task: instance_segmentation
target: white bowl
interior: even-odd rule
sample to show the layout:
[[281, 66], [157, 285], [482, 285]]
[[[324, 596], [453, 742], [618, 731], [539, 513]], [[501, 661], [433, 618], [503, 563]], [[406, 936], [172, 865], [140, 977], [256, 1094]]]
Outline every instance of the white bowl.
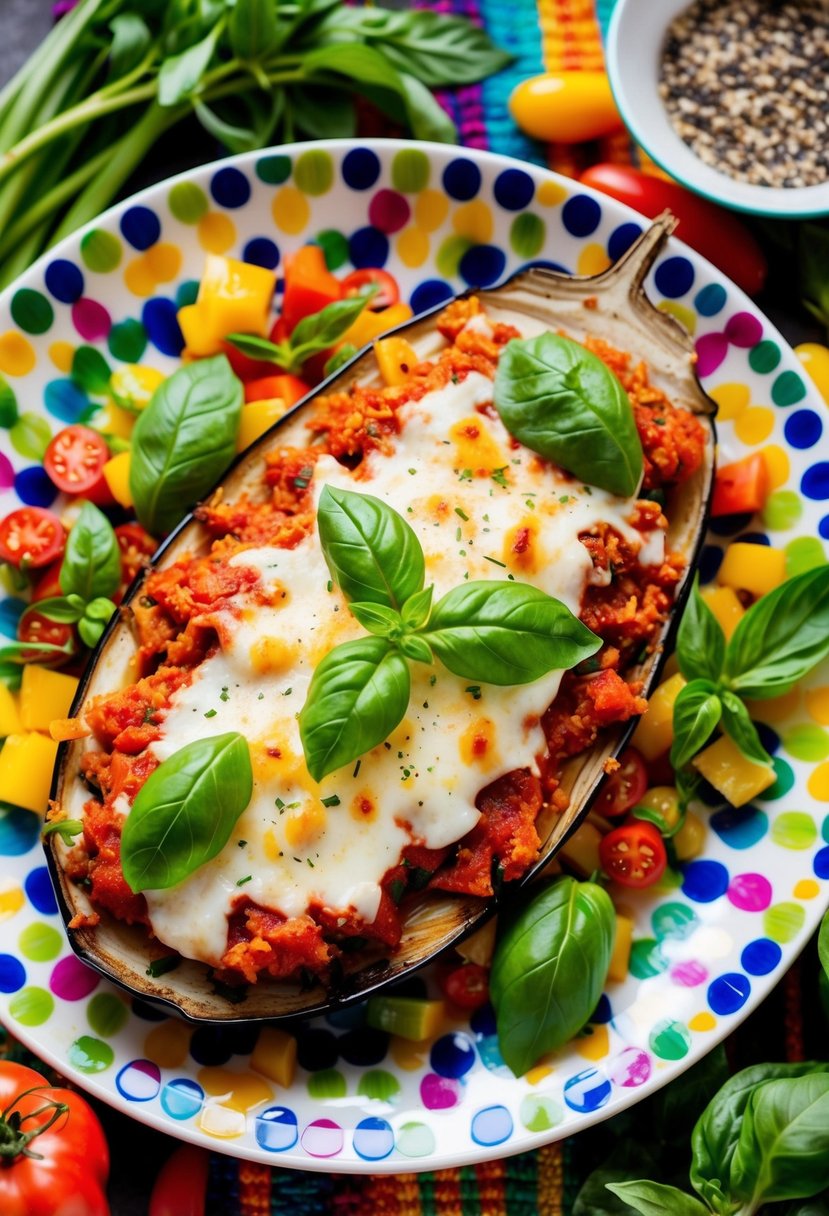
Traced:
[[690, 6], [691, 0], [617, 0], [609, 28], [606, 55], [609, 80], [620, 114], [634, 138], [665, 171], [690, 189], [716, 202], [744, 212], [782, 218], [799, 218], [829, 214], [829, 181], [816, 186], [797, 188], [776, 188], [754, 185], [734, 179], [704, 163], [674, 130], [658, 88], [662, 48], [668, 27], [677, 15]]

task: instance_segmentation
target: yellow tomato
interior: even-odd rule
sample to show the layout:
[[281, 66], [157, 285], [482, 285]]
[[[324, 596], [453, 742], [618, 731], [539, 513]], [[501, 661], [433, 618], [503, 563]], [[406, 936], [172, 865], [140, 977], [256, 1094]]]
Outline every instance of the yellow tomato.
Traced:
[[660, 819], [660, 830], [671, 832], [679, 822], [679, 803], [676, 788], [672, 786], [654, 786], [647, 790], [645, 794], [641, 797], [637, 805], [644, 807], [658, 815]]
[[540, 75], [524, 81], [516, 87], [510, 98], [509, 107], [514, 120], [528, 135], [544, 141], [574, 143], [600, 138], [621, 127], [622, 121], [615, 104], [605, 71], [567, 70]]
[[795, 347], [795, 352], [803, 366], [827, 404], [829, 406], [829, 348], [816, 343], [804, 343]]

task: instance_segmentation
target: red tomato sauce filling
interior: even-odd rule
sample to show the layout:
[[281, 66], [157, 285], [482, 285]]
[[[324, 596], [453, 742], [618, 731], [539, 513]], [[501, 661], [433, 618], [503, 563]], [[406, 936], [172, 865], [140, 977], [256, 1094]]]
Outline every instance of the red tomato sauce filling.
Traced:
[[[330, 453], [360, 474], [360, 461], [368, 450], [391, 451], [400, 406], [477, 371], [493, 379], [501, 349], [519, 331], [498, 323], [491, 336], [463, 328], [482, 306], [473, 298], [450, 304], [436, 322], [449, 344], [435, 359], [418, 364], [403, 387], [356, 388], [317, 399], [307, 425], [314, 447], [274, 447], [265, 457], [263, 493], [227, 504], [219, 494], [197, 512], [214, 539], [209, 555], [183, 559], [150, 574], [133, 606], [141, 679], [123, 690], [96, 700], [86, 717], [101, 750], [86, 754], [83, 775], [101, 795], [86, 802], [83, 844], [70, 855], [70, 875], [85, 885], [94, 904], [121, 919], [150, 926], [144, 896], [133, 894], [123, 879], [119, 858], [121, 816], [115, 802], [124, 794], [131, 800], [158, 763], [146, 749], [156, 738], [173, 694], [221, 641], [219, 610], [232, 612], [239, 593], [263, 596], [255, 570], [227, 563], [241, 549], [266, 545], [294, 548], [313, 528], [313, 507], [309, 487], [318, 454]], [[564, 811], [568, 801], [559, 784], [563, 762], [592, 746], [601, 730], [645, 711], [639, 685], [624, 674], [652, 643], [671, 609], [684, 561], [672, 553], [658, 566], [639, 565], [635, 550], [607, 524], [580, 536], [596, 569], [609, 575], [609, 585], [589, 585], [582, 601], [581, 618], [605, 643], [595, 658], [564, 676], [558, 695], [541, 720], [549, 751], [540, 761], [540, 777], [523, 768], [498, 778], [478, 794], [479, 823], [454, 847], [432, 851], [415, 840], [383, 878], [380, 908], [375, 921], [366, 925], [353, 910], [311, 905], [303, 916], [288, 918], [239, 895], [229, 920], [227, 946], [217, 978], [227, 983], [254, 982], [261, 973], [277, 978], [327, 974], [338, 955], [369, 940], [393, 949], [401, 938], [401, 900], [423, 887], [488, 898], [501, 882], [519, 878], [535, 860], [540, 843], [535, 824], [543, 804]], [[647, 367], [593, 337], [584, 343], [617, 374], [631, 398], [645, 459], [644, 492], [669, 489], [692, 475], [702, 463], [704, 428], [690, 412], [675, 407], [649, 381]], [[640, 499], [630, 521], [643, 534], [668, 526], [658, 501]]]

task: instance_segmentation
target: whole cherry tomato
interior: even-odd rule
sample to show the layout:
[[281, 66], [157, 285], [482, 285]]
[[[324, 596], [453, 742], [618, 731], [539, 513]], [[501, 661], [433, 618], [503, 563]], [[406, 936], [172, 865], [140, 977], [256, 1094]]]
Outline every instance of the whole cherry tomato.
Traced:
[[386, 308], [397, 302], [400, 297], [399, 287], [393, 276], [386, 271], [378, 268], [364, 268], [353, 271], [344, 278], [341, 283], [343, 297], [358, 295], [368, 287], [377, 286], [377, 291], [368, 303], [369, 310], [378, 311]]
[[33, 506], [26, 506], [13, 511], [0, 521], [0, 558], [22, 569], [43, 568], [62, 556], [65, 546], [66, 536], [65, 531], [57, 515], [47, 509]]
[[667, 856], [663, 838], [655, 826], [648, 822], [635, 820], [611, 831], [602, 838], [599, 847], [599, 855], [602, 868], [613, 880], [626, 887], [635, 888], [648, 887], [659, 880], [667, 866]]
[[466, 963], [449, 971], [441, 980], [441, 987], [446, 999], [461, 1009], [474, 1010], [485, 1004], [489, 998], [489, 980], [487, 970], [479, 964]]
[[77, 423], [64, 428], [55, 435], [47, 447], [43, 459], [44, 468], [52, 482], [62, 491], [73, 496], [81, 496], [99, 505], [110, 504], [114, 501], [103, 473], [103, 467], [110, 458], [110, 451], [103, 437], [90, 428]]
[[50, 1087], [44, 1076], [22, 1065], [5, 1061], [0, 1063], [0, 1210], [4, 1216], [110, 1216], [105, 1191], [109, 1168], [109, 1151], [100, 1123], [85, 1099], [73, 1091]]
[[137, 521], [116, 526], [114, 530], [121, 554], [121, 582], [127, 587], [147, 563], [147, 559], [154, 554], [158, 546], [156, 541]]
[[606, 818], [617, 818], [627, 813], [643, 797], [648, 785], [648, 775], [643, 759], [635, 749], [631, 747], [625, 750], [619, 758], [619, 768], [614, 771], [604, 780], [601, 791], [593, 806], [595, 812]]

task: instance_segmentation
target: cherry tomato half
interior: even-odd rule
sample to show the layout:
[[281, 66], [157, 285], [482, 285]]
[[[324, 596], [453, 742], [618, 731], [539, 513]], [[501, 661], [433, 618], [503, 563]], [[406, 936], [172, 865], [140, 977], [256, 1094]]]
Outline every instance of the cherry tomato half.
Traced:
[[368, 287], [375, 285], [378, 289], [368, 304], [369, 310], [380, 311], [398, 302], [400, 297], [398, 284], [391, 274], [379, 268], [364, 268], [353, 271], [342, 280], [342, 296], [347, 297], [357, 295]]
[[[68, 623], [51, 620], [37, 611], [35, 607], [30, 607], [23, 612], [18, 623], [18, 641], [33, 644], [43, 644], [62, 647], [69, 646], [74, 640], [74, 626]], [[37, 652], [33, 651], [26, 655], [26, 661], [48, 666], [58, 666], [68, 661], [74, 651], [73, 645], [69, 654], [60, 654], [50, 651]]]
[[598, 814], [608, 818], [616, 818], [623, 815], [641, 800], [648, 786], [648, 775], [643, 759], [634, 748], [627, 748], [619, 759], [620, 767], [607, 777], [593, 808]]
[[489, 998], [489, 982], [487, 970], [479, 964], [466, 963], [448, 972], [441, 980], [441, 987], [445, 996], [451, 1003], [464, 1010], [475, 1010], [485, 1004]]
[[64, 428], [55, 435], [46, 449], [43, 460], [45, 470], [54, 484], [65, 493], [84, 497], [97, 504], [112, 503], [113, 499], [103, 473], [103, 467], [110, 458], [110, 451], [103, 437], [90, 428], [77, 423]]
[[60, 558], [64, 552], [66, 537], [65, 531], [57, 515], [45, 508], [26, 506], [13, 511], [0, 522], [0, 558], [22, 569], [41, 568]]
[[119, 525], [114, 529], [121, 555], [121, 582], [128, 586], [159, 546], [154, 539], [137, 521]]
[[642, 888], [652, 885], [662, 876], [667, 864], [667, 854], [662, 836], [653, 824], [643, 821], [634, 821], [613, 830], [602, 838], [599, 847], [599, 855], [602, 868], [612, 879], [624, 886], [632, 888]]

